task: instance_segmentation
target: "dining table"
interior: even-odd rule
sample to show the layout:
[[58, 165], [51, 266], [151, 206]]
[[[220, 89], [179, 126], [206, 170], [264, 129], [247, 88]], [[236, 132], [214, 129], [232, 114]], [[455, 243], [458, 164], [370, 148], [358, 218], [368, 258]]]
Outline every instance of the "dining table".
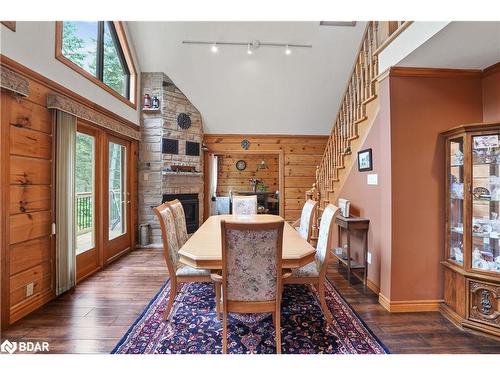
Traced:
[[[178, 252], [180, 261], [184, 264], [195, 268], [217, 270], [222, 269], [221, 221], [244, 223], [268, 223], [283, 220], [279, 215], [259, 214], [257, 215], [218, 215], [210, 216], [199, 228], [185, 243]], [[299, 268], [313, 261], [316, 253], [315, 248], [299, 235], [298, 231], [285, 221], [283, 231], [282, 264], [282, 268]]]

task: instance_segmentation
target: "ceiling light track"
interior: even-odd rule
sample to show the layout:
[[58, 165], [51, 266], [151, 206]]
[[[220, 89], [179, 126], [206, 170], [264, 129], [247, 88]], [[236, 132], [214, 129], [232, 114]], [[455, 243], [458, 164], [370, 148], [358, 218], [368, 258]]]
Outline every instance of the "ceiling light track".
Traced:
[[220, 46], [224, 45], [237, 46], [243, 46], [247, 47], [249, 45], [254, 47], [258, 46], [259, 47], [263, 46], [278, 47], [301, 48], [312, 48], [312, 45], [302, 44], [280, 43], [262, 42], [258, 41], [246, 42], [231, 42], [209, 41], [196, 41], [186, 40], [181, 42], [184, 44], [209, 45], [213, 45]]

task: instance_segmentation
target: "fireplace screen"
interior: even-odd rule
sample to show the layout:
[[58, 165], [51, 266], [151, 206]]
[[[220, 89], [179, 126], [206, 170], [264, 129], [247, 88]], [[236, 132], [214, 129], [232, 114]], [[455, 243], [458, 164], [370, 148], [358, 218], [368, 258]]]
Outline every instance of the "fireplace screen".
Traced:
[[185, 214], [187, 230], [188, 233], [194, 233], [198, 229], [199, 223], [199, 205], [198, 194], [164, 194], [163, 197], [162, 203], [176, 199], [178, 199], [182, 204]]

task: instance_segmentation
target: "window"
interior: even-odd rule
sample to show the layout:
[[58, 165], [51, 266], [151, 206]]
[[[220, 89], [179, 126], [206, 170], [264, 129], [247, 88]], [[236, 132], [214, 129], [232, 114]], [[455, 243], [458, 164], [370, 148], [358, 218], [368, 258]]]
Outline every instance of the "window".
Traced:
[[135, 108], [135, 97], [134, 93], [136, 72], [129, 52], [124, 31], [120, 22], [105, 21], [89, 22], [66, 21], [57, 23], [56, 32], [56, 58], [99, 85], [111, 93]]

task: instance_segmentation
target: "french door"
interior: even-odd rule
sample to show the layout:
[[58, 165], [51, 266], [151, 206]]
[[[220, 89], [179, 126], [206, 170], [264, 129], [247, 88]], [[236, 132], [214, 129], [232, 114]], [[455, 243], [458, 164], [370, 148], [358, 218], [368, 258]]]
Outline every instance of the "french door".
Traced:
[[130, 180], [129, 176], [130, 170], [130, 142], [113, 136], [108, 136], [107, 139], [105, 163], [106, 167], [105, 179], [104, 184], [106, 192], [104, 198], [103, 207], [105, 211], [104, 218], [104, 257], [105, 263], [111, 261], [122, 253], [130, 248], [131, 244], [130, 197]]
[[130, 194], [130, 142], [108, 134], [104, 131], [79, 120], [77, 129], [75, 182], [76, 190], [76, 259], [77, 281], [83, 279], [101, 268], [129, 249], [131, 245]]
[[96, 129], [78, 120], [76, 142], [75, 182], [76, 196], [75, 208], [76, 224], [76, 272], [78, 281], [93, 273], [100, 268], [100, 239], [102, 232], [100, 223], [99, 200], [102, 193], [100, 173], [100, 162], [101, 154], [99, 144], [100, 138], [99, 133]]

